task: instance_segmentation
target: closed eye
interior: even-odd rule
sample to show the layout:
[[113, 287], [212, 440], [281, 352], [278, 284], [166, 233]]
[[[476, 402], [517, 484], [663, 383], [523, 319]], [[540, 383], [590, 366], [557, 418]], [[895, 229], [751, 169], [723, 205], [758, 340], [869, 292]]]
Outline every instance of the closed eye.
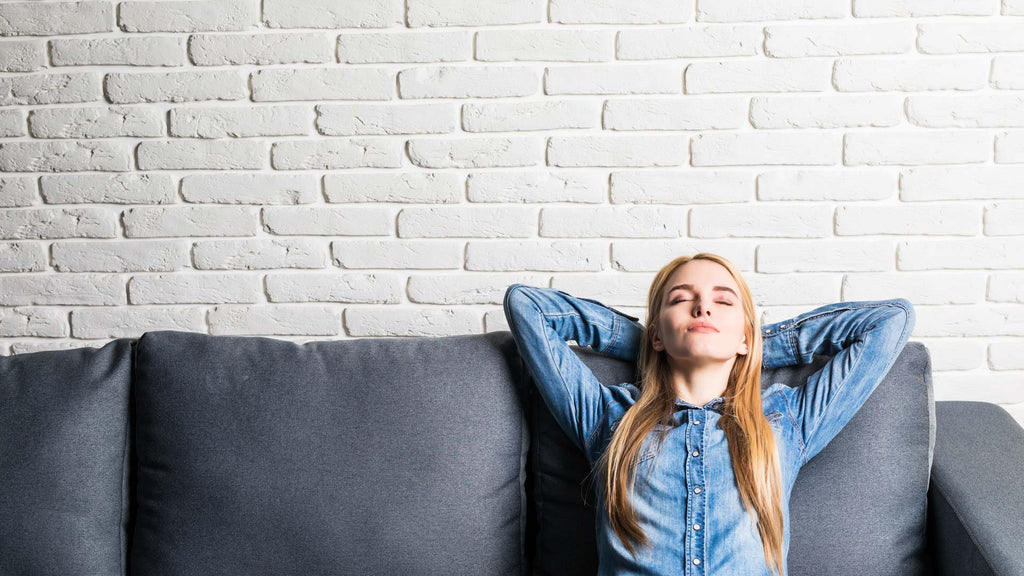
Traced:
[[[670, 304], [673, 304], [684, 301], [688, 301], [690, 300], [682, 299], [677, 299], [672, 301]], [[724, 301], [718, 301], [718, 303], [724, 304], [728, 306], [731, 306], [732, 304], [728, 302]]]

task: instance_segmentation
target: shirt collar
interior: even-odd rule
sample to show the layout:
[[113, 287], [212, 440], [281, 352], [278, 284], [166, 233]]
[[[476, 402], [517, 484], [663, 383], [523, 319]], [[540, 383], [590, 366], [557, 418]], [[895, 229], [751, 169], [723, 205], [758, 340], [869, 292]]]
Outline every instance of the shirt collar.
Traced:
[[684, 401], [678, 398], [675, 399], [675, 405], [678, 410], [684, 408], [699, 408], [721, 412], [725, 400], [724, 396], [720, 396], [709, 401], [702, 406], [698, 406], [694, 404]]

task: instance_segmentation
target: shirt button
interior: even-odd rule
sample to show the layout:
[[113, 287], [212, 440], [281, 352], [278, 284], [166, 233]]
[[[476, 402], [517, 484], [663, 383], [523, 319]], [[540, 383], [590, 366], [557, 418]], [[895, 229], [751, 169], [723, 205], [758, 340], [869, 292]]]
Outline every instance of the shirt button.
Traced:
[[702, 490], [698, 487], [694, 489], [694, 493], [700, 493], [701, 491]]
[[701, 423], [700, 420], [695, 420], [694, 423], [695, 425], [699, 425]]
[[699, 451], [696, 451], [696, 450], [692, 452], [693, 457], [694, 456], [699, 456]]
[[695, 530], [699, 530], [700, 528], [700, 524], [694, 524], [694, 528]]
[[700, 564], [700, 559], [696, 558], [693, 559], [693, 564], [698, 565]]

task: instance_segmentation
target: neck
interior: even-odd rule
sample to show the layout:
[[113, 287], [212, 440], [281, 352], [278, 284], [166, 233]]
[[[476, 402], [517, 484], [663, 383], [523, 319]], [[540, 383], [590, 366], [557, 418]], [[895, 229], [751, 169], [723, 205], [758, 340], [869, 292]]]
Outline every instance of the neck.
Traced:
[[688, 359], [683, 361], [669, 356], [668, 360], [672, 371], [672, 384], [677, 397], [686, 402], [700, 406], [715, 398], [724, 396], [731, 370], [735, 361], [735, 357], [726, 362], [716, 361], [693, 362]]

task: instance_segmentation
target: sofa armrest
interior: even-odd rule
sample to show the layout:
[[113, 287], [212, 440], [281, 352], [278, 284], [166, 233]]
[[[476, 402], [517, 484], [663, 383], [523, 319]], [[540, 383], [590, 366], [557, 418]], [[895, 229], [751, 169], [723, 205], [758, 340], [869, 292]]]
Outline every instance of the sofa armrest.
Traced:
[[1024, 482], [1024, 431], [1012, 416], [996, 404], [970, 401], [936, 402], [936, 436], [928, 499], [927, 531], [930, 562], [936, 576], [957, 575], [999, 575], [1024, 574]]

